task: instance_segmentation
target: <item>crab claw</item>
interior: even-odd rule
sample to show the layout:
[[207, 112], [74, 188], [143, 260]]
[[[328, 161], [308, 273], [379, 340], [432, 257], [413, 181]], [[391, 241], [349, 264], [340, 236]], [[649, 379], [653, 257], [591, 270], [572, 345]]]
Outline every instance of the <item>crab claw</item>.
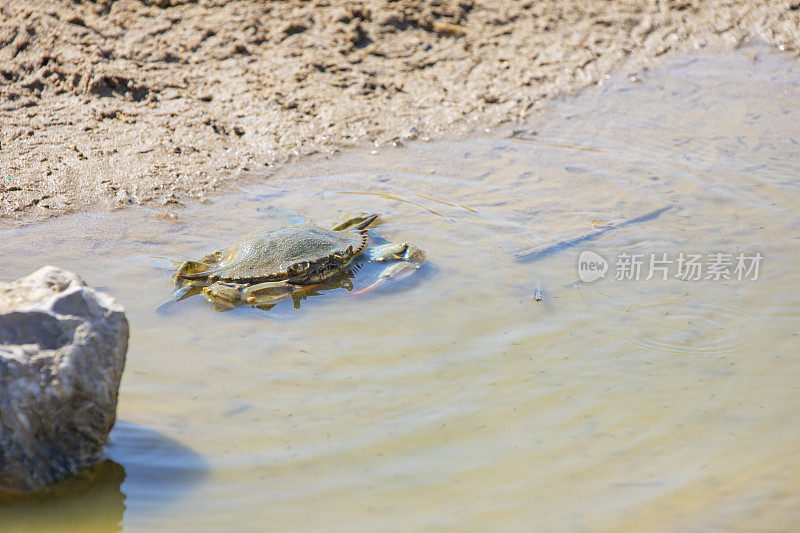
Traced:
[[179, 265], [176, 272], [173, 276], [174, 279], [178, 285], [182, 285], [185, 280], [199, 280], [208, 278], [208, 274], [212, 271], [213, 266], [199, 261], [185, 261]]
[[404, 243], [392, 243], [371, 247], [367, 251], [367, 257], [372, 261], [376, 261], [401, 260], [406, 252], [410, 243], [406, 242]]
[[370, 249], [368, 253], [371, 260], [377, 261], [400, 260], [389, 265], [380, 273], [377, 281], [365, 288], [354, 293], [355, 294], [362, 294], [373, 290], [391, 281], [397, 281], [406, 278], [415, 272], [425, 262], [426, 252], [408, 241], [403, 243], [390, 243]]
[[397, 281], [406, 278], [418, 270], [422, 263], [407, 261], [401, 261], [387, 266], [379, 276], [378, 280], [369, 286], [354, 293], [355, 294], [362, 294], [373, 290], [391, 281]]

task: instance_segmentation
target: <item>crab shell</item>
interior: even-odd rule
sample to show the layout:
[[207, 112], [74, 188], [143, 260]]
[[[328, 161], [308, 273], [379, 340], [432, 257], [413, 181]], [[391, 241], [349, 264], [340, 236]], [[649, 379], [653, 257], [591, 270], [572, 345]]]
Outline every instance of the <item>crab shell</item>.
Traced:
[[230, 282], [244, 284], [286, 280], [294, 284], [310, 284], [325, 280], [345, 270], [367, 247], [366, 232], [354, 230], [337, 231], [326, 229], [311, 223], [307, 223], [258, 231], [236, 241], [226, 248], [210, 254], [200, 261], [209, 265], [212, 270], [179, 276], [186, 279]]

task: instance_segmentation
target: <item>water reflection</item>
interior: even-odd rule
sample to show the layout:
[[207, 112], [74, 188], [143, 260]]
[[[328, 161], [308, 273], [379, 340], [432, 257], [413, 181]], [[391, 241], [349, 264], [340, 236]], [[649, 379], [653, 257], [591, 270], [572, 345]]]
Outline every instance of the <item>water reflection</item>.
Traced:
[[111, 460], [105, 460], [99, 464], [35, 494], [26, 496], [21, 495], [0, 497], [0, 523], [3, 531], [12, 532], [46, 531], [58, 528], [59, 531], [85, 531], [112, 532], [121, 531], [123, 515], [125, 508], [125, 497], [120, 489], [125, 477], [125, 469], [119, 464]]
[[207, 475], [207, 466], [202, 458], [190, 449], [150, 428], [118, 420], [113, 430], [107, 452], [109, 458], [32, 495], [0, 495], [0, 529], [5, 532], [68, 531], [116, 532], [122, 530], [127, 499], [137, 511], [164, 512], [172, 503], [188, 494]]

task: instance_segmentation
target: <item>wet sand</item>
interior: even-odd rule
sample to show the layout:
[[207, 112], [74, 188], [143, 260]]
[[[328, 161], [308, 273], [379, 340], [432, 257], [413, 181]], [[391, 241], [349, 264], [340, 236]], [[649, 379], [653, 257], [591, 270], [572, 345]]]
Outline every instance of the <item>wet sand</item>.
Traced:
[[632, 75], [669, 52], [699, 49], [730, 49], [753, 37], [797, 55], [800, 50], [800, 1], [773, 1], [560, 2], [367, 0], [360, 2], [317, 2], [203, 1], [196, 4], [177, 0], [74, 2], [1, 1], [0, 5], [0, 226], [77, 211], [139, 204], [173, 206], [226, 191], [269, 175], [270, 169], [302, 155], [335, 153], [346, 146], [383, 146], [469, 133], [498, 123], [525, 120], [552, 98], [603, 81], [610, 72], [626, 68]]

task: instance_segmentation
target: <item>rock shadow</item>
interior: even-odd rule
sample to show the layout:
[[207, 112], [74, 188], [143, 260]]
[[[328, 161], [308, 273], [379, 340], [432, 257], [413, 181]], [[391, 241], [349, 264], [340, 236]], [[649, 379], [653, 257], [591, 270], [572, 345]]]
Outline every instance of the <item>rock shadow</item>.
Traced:
[[146, 512], [162, 509], [184, 497], [194, 489], [207, 475], [208, 465], [200, 455], [182, 444], [146, 426], [120, 421], [111, 432], [111, 442], [107, 449], [107, 459], [36, 493], [25, 495], [0, 493], [0, 529], [5, 532], [50, 531], [121, 531], [124, 512]]

